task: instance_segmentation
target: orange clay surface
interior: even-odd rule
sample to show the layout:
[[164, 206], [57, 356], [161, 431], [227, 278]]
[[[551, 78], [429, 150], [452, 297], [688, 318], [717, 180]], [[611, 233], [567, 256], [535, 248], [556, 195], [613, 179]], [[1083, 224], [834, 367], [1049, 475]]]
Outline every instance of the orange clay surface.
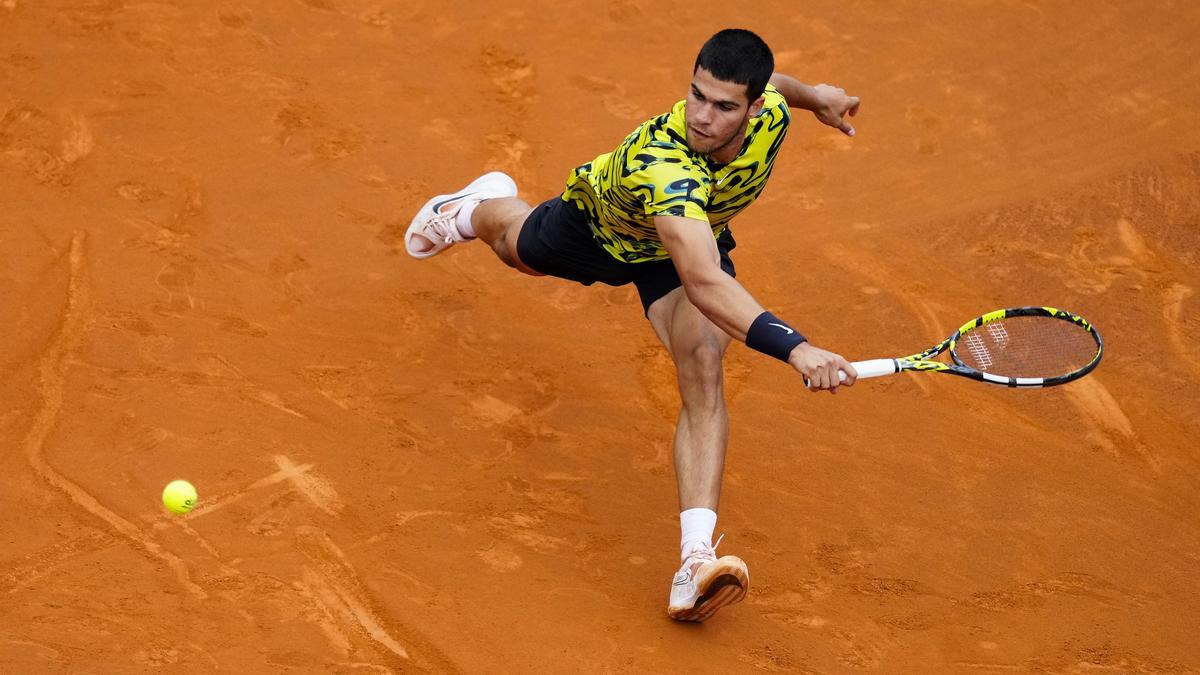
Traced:
[[[1200, 164], [1198, 6], [1190, 2], [834, 2], [658, 5], [642, 0], [486, 4], [336, 0], [180, 2], [0, 0], [0, 449], [0, 670], [7, 672], [448, 672], [1197, 672], [1200, 668], [1200, 452]], [[856, 360], [919, 350], [982, 310], [1048, 303], [1078, 311], [1100, 326], [1110, 351], [1095, 375], [1057, 390], [1011, 391], [928, 374], [865, 382], [836, 396], [808, 394], [786, 366], [734, 344], [725, 363], [732, 433], [718, 534], [751, 567], [751, 594], [704, 625], [675, 625], [664, 614], [679, 539], [671, 447], [677, 400], [671, 364], [643, 318], [633, 291], [519, 276], [475, 243], [420, 263], [402, 253], [403, 230], [422, 201], [495, 168], [512, 174], [531, 203], [556, 195], [572, 167], [610, 149], [639, 122], [683, 98], [698, 45], [728, 24], [756, 29], [774, 46], [780, 71], [841, 85], [864, 100], [853, 140], [799, 112], [765, 196], [736, 221], [738, 278], [766, 305], [827, 347]], [[195, 483], [203, 505], [185, 518], [166, 513], [158, 493], [174, 477]]]

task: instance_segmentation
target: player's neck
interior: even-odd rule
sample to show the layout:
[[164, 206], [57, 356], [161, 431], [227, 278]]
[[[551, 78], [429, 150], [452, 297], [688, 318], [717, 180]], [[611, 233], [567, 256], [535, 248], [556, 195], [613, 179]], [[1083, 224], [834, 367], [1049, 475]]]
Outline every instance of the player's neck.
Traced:
[[743, 144], [743, 138], [736, 137], [727, 144], [707, 154], [708, 159], [712, 162], [717, 164], [724, 165], [728, 164], [734, 160], [740, 152]]
[[745, 135], [748, 124], [744, 121], [739, 132], [734, 134], [726, 144], [714, 150], [706, 155], [709, 160], [717, 164], [724, 165], [728, 164], [734, 160], [740, 153], [745, 143]]

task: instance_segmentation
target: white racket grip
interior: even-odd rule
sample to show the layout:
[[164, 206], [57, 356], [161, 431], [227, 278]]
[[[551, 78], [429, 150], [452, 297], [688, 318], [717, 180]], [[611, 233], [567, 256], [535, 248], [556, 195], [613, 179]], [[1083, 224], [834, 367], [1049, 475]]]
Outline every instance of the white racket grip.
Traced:
[[[856, 370], [858, 379], [878, 377], [893, 374], [899, 372], [898, 362], [894, 359], [886, 358], [852, 362], [852, 365]], [[845, 381], [846, 375], [843, 371], [839, 371], [839, 377], [841, 381]]]

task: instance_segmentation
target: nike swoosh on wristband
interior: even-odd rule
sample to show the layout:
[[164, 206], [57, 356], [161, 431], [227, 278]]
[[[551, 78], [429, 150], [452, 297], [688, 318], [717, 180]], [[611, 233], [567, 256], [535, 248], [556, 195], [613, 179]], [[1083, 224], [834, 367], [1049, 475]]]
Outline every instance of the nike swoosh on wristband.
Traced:
[[787, 326], [775, 323], [767, 323], [770, 325], [778, 327], [786, 331], [789, 335], [794, 333], [795, 331]]

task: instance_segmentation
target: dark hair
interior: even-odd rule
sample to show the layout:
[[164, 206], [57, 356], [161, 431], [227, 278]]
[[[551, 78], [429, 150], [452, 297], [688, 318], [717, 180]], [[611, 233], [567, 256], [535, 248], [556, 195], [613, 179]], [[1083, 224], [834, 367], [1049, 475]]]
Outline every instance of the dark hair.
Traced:
[[768, 45], [755, 33], [742, 29], [725, 29], [712, 36], [702, 47], [696, 59], [693, 72], [702, 67], [719, 80], [746, 85], [747, 101], [754, 101], [762, 95], [774, 69], [774, 57]]

